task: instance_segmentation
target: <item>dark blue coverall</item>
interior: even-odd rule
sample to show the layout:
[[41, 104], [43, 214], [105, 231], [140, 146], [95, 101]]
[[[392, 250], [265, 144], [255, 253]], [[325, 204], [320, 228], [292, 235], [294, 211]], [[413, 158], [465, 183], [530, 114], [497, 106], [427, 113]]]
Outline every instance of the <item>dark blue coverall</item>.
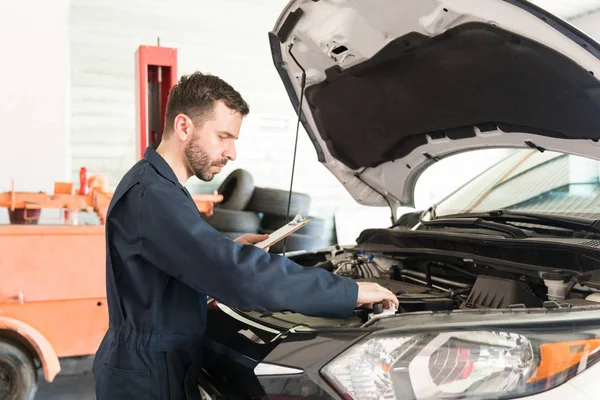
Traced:
[[292, 310], [306, 315], [343, 318], [351, 315], [356, 304], [358, 287], [355, 282], [318, 268], [305, 268], [284, 257], [268, 253], [251, 245], [241, 245], [223, 237], [203, 219], [187, 189], [179, 183], [172, 169], [154, 149], [148, 147], [143, 158], [129, 170], [116, 188], [108, 211], [106, 223], [107, 251], [106, 268], [107, 299], [110, 319], [109, 328], [96, 354], [93, 369], [98, 400], [133, 400], [200, 399], [197, 380], [202, 360], [202, 351], [206, 320], [207, 294], [230, 307], [269, 311]]

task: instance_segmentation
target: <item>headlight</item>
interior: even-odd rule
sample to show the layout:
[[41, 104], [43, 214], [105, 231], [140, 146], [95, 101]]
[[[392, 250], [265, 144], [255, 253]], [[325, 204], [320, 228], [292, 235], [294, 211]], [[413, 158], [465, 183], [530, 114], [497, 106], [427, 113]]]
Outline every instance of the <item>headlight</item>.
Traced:
[[469, 332], [448, 332], [396, 337], [382, 337], [370, 338], [353, 346], [323, 368], [324, 377], [348, 400], [378, 399], [419, 400], [472, 399], [502, 399], [519, 397], [547, 390], [559, 385], [590, 366], [599, 358], [597, 352], [600, 347], [600, 339], [591, 339], [569, 342], [556, 342], [542, 341], [507, 332], [473, 331]]

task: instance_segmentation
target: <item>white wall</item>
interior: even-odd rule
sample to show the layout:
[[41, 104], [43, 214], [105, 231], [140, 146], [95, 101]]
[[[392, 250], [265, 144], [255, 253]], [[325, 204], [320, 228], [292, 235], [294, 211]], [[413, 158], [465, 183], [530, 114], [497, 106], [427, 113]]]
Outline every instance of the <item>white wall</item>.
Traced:
[[[257, 185], [285, 189], [289, 187], [295, 128], [295, 114], [271, 59], [268, 35], [287, 0], [174, 0], [170, 2], [159, 0], [136, 1], [132, 0], [71, 0], [72, 88], [72, 118], [73, 179], [77, 179], [78, 168], [83, 165], [96, 172], [107, 174], [112, 185], [116, 184], [123, 174], [135, 161], [134, 54], [139, 45], [155, 45], [159, 36], [161, 46], [178, 48], [179, 75], [200, 70], [218, 75], [234, 86], [250, 104], [251, 113], [243, 124], [238, 147], [238, 158], [210, 183], [202, 183], [194, 178], [188, 186], [192, 192], [212, 192], [225, 176], [236, 168], [244, 168], [252, 173]], [[315, 151], [306, 134], [301, 130], [294, 189], [311, 194], [314, 214], [331, 215], [338, 204], [354, 202], [339, 183], [317, 160]]]
[[0, 64], [0, 75], [2, 79], [0, 94], [1, 145], [0, 150], [0, 191], [10, 190], [10, 179], [15, 178], [15, 189], [21, 191], [52, 191], [54, 181], [70, 180], [70, 148], [69, 53], [68, 28], [69, 0], [29, 0], [9, 1], [0, 1], [0, 38], [2, 57]]

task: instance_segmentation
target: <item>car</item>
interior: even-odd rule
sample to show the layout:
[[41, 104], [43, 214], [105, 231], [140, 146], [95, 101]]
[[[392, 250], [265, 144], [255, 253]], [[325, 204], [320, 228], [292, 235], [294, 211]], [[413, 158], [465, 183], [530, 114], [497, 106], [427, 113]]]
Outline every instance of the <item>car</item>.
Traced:
[[[390, 208], [390, 227], [363, 230], [354, 244], [286, 254], [298, 263], [362, 281], [379, 282], [398, 296], [400, 309], [384, 310], [381, 304], [358, 308], [348, 320], [316, 318], [288, 311], [267, 313], [233, 308], [213, 299], [209, 301], [206, 363], [199, 383], [206, 397], [240, 399], [395, 399], [402, 400], [483, 399], [596, 399], [600, 369], [600, 99], [600, 45], [564, 21], [524, 0], [353, 0], [293, 0], [284, 8], [269, 37], [274, 65], [320, 161], [335, 176], [359, 204]], [[453, 158], [481, 152], [494, 158], [491, 166], [435, 204], [417, 208], [414, 201], [415, 185], [424, 172]], [[412, 207], [414, 211], [399, 215], [402, 207]]]

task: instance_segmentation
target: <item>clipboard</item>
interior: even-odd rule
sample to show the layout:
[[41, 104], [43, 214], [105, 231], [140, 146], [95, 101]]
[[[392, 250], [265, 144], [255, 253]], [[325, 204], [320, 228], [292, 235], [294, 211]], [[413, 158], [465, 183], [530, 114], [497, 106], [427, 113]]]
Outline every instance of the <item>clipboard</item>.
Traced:
[[308, 224], [312, 220], [304, 218], [299, 214], [292, 220], [288, 223], [277, 230], [271, 233], [268, 238], [263, 241], [253, 244], [262, 249], [273, 246], [275, 244], [291, 234], [297, 231]]

